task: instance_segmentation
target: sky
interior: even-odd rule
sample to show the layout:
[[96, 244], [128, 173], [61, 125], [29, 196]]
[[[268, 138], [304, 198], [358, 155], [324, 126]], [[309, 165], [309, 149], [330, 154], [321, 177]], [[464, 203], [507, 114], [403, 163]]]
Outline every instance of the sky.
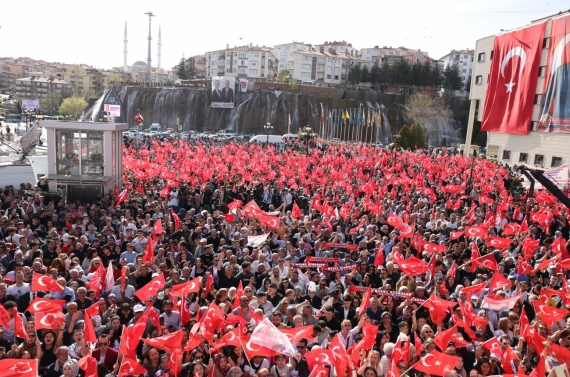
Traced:
[[0, 57], [24, 57], [71, 64], [86, 64], [98, 68], [123, 67], [123, 40], [125, 21], [128, 29], [128, 64], [147, 59], [149, 18], [143, 13], [151, 11], [157, 16], [152, 18], [152, 65], [156, 67], [158, 26], [161, 26], [162, 36], [161, 67], [168, 68], [175, 66], [183, 55], [187, 57], [225, 48], [227, 43], [231, 46], [248, 44], [269, 46], [296, 41], [314, 44], [343, 39], [358, 49], [377, 46], [403, 46], [428, 52], [431, 57], [439, 59], [453, 49], [475, 49], [475, 40], [529, 24], [533, 20], [570, 9], [569, 1], [553, 0], [410, 0], [390, 1], [382, 0], [340, 1], [290, 0], [286, 2], [272, 2], [256, 0], [229, 1], [225, 0], [203, 1], [98, 0], [86, 3], [73, 0], [28, 0], [23, 8], [19, 2], [5, 2], [0, 13]]

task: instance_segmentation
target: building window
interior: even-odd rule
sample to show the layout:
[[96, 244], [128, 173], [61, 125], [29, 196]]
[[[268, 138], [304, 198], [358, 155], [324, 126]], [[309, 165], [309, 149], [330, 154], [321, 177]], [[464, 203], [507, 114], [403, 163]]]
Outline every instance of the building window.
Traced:
[[239, 52], [239, 57], [242, 58], [247, 58], [247, 52]]
[[301, 77], [306, 78], [310, 78], [311, 76], [312, 75], [308, 72], [302, 72]]
[[551, 38], [547, 37], [543, 39], [543, 43], [542, 48], [548, 48], [549, 44], [549, 39]]
[[485, 60], [485, 53], [483, 52], [484, 53], [479, 53], [478, 56], [478, 62], [484, 62]]
[[211, 64], [213, 65], [211, 66], [217, 66], [217, 62], [215, 61], [214, 60]]
[[339, 78], [338, 74], [337, 76], [336, 74], [334, 77], [335, 80], [338, 80]]
[[329, 74], [327, 74], [326, 77], [327, 79], [331, 79], [331, 75]]
[[526, 153], [520, 153], [519, 158], [519, 162], [525, 163], [528, 162], [528, 154]]
[[558, 167], [562, 165], [562, 158], [560, 157], [552, 157], [551, 167]]
[[536, 121], [531, 121], [530, 123], [530, 127], [529, 131], [534, 131], [537, 123]]
[[506, 160], [510, 160], [511, 154], [511, 152], [506, 150], [504, 150], [503, 153], [503, 158], [501, 159]]
[[249, 73], [252, 74], [258, 74], [258, 70], [256, 69], [250, 69]]
[[309, 64], [302, 64], [302, 69], [311, 69], [311, 65]]
[[534, 99], [534, 104], [538, 104], [540, 101], [540, 94], [535, 94]]
[[258, 66], [258, 62], [254, 61], [253, 61], [249, 63], [251, 64], [249, 65], [254, 66]]
[[253, 53], [252, 52], [251, 57], [258, 58], [259, 56], [259, 54], [257, 53]]
[[543, 77], [544, 76], [545, 68], [547, 67], [543, 66], [540, 66], [539, 71], [538, 77], [539, 75], [539, 77]]
[[544, 156], [542, 155], [535, 155], [534, 161], [534, 165], [538, 165], [542, 166], [544, 158]]
[[239, 68], [238, 71], [239, 74], [246, 74], [246, 69], [244, 68]]
[[476, 76], [475, 84], [480, 85], [482, 84], [482, 75], [477, 75], [479, 76]]

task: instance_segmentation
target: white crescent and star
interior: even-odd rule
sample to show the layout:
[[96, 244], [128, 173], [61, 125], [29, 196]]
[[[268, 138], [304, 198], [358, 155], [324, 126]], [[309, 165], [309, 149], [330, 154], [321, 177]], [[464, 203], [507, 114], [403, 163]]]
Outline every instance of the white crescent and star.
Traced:
[[[437, 360], [436, 356], [432, 354], [427, 354], [420, 362], [426, 367], [432, 367], [435, 365], [439, 365]], [[428, 359], [431, 359], [432, 357], [435, 361], [435, 364], [427, 364]]]
[[42, 310], [47, 304], [47, 302], [43, 301], [39, 301], [31, 305], [35, 311], [42, 311]]
[[[519, 74], [522, 72], [526, 63], [526, 53], [521, 46], [516, 46], [511, 49], [505, 56], [502, 61], [501, 68], [501, 74], [504, 79], [505, 77], [504, 71], [506, 66], [510, 59], [516, 56], [519, 56], [521, 61], [520, 64]], [[504, 85], [507, 87], [506, 92], [512, 92], [513, 87], [517, 84], [511, 78], [510, 82]]]
[[570, 34], [567, 34], [558, 44], [555, 49], [552, 55], [552, 58], [550, 68], [550, 75], [553, 75], [554, 73], [557, 69], [562, 63], [563, 56], [565, 47], [570, 41]]
[[[50, 313], [49, 313], [45, 315], [40, 321], [41, 324], [47, 326], [52, 326], [56, 318], [54, 314]], [[46, 319], [50, 318], [51, 318], [51, 320], [49, 324], [48, 322], [47, 324]]]
[[[18, 373], [22, 374], [27, 373], [32, 371], [32, 369], [29, 363], [23, 362], [19, 362], [15, 364], [14, 367], [10, 368], [11, 370], [18, 371]], [[28, 368], [23, 370], [22, 368]]]
[[323, 353], [320, 354], [321, 358], [321, 362], [324, 363], [329, 363], [331, 362], [327, 354]]
[[246, 347], [249, 351], [253, 352], [257, 352], [261, 349], [259, 348], [255, 349], [250, 346], [254, 345], [250, 342], [248, 342], [247, 344], [246, 342]]

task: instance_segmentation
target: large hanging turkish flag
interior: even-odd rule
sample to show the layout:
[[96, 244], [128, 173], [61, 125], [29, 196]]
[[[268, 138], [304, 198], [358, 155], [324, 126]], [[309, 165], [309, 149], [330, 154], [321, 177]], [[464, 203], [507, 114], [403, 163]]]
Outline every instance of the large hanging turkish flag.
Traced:
[[570, 40], [570, 16], [563, 17], [552, 19], [551, 29], [550, 42], [546, 67], [543, 92], [539, 115], [539, 121], [537, 127], [537, 131], [544, 132], [559, 132], [570, 133], [570, 97], [568, 93], [570, 74], [570, 49], [567, 45]]
[[522, 29], [504, 33], [495, 37], [492, 61], [485, 101], [481, 131], [488, 131], [515, 134], [528, 134], [529, 131], [540, 64], [540, 57], [546, 22], [542, 22]]

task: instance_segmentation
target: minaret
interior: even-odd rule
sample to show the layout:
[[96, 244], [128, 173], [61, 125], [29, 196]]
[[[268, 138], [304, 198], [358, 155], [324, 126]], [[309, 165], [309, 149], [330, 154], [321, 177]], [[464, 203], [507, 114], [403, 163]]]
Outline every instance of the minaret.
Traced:
[[125, 22], [124, 39], [124, 65], [123, 69], [125, 73], [128, 71], [127, 54], [127, 41], [128, 43], [127, 36], [127, 22]]
[[158, 45], [157, 62], [157, 70], [160, 69], [161, 59], [161, 27], [159, 24], [158, 41]]

